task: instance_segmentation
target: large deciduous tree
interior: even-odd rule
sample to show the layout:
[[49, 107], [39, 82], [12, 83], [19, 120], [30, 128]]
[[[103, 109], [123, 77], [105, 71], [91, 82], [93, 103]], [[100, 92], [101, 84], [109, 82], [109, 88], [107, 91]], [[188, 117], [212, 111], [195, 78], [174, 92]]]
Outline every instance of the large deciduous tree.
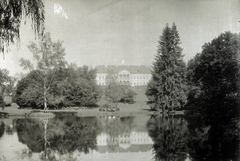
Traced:
[[41, 79], [38, 75], [38, 73], [41, 71], [31, 71], [27, 76], [23, 78], [18, 82], [14, 96], [14, 100], [21, 108], [24, 107], [28, 107], [39, 108], [43, 106], [43, 97], [41, 87], [42, 89]]
[[152, 79], [149, 83], [147, 87], [146, 94], [149, 100], [148, 103], [152, 109], [158, 110], [165, 111], [175, 110], [182, 107], [186, 102], [186, 85], [185, 80], [186, 70], [186, 66], [183, 60], [182, 49], [180, 46], [180, 38], [175, 24], [173, 24], [172, 27], [166, 26], [163, 31], [162, 35], [160, 38], [157, 53], [155, 56], [155, 60], [153, 64]]
[[[221, 34], [210, 42], [203, 45], [202, 53], [198, 57], [198, 59], [194, 69], [192, 77], [194, 82], [199, 86], [201, 90], [201, 94], [195, 100], [198, 100], [200, 108], [198, 112], [204, 115], [209, 115], [210, 114], [214, 116], [222, 115], [224, 114], [227, 118], [227, 115], [238, 115], [236, 100], [239, 94], [240, 64], [239, 66], [240, 50], [240, 35], [229, 33], [231, 32], [226, 32]], [[192, 99], [194, 102], [194, 97]]]
[[116, 75], [110, 72], [106, 77], [106, 81], [107, 85], [104, 90], [105, 99], [108, 103], [115, 104], [116, 107], [117, 105], [117, 103], [120, 102], [125, 103], [129, 103], [131, 104], [135, 102], [134, 99], [137, 94], [137, 93], [130, 89], [130, 86], [126, 85], [122, 85], [118, 83]]
[[96, 78], [95, 80], [96, 74], [96, 69], [91, 68], [85, 65], [86, 66], [80, 67], [78, 67], [74, 70], [73, 68], [73, 75], [68, 77], [70, 78], [68, 79], [72, 79], [71, 83], [68, 89], [68, 91], [66, 97], [66, 101], [70, 102], [74, 105], [81, 106], [95, 106], [98, 101], [99, 101], [100, 97], [100, 93], [101, 93], [96, 83]]
[[3, 54], [4, 53], [6, 52], [11, 42], [12, 43], [19, 42], [20, 40], [20, 30], [21, 22], [23, 19], [23, 17], [29, 18], [32, 22], [32, 27], [36, 36], [42, 36], [44, 31], [44, 22], [45, 18], [44, 5], [42, 0], [1, 0], [0, 3], [0, 50]]
[[[95, 106], [97, 102], [100, 99], [101, 93], [98, 86], [97, 86], [95, 78], [96, 74], [96, 70], [86, 66], [80, 67], [73, 67], [70, 65], [66, 68], [62, 68], [51, 70], [46, 77], [49, 83], [52, 83], [48, 86], [49, 90], [47, 90], [47, 104], [48, 108], [56, 108], [58, 109], [63, 107], [76, 106]], [[39, 71], [32, 71], [25, 77], [20, 80], [17, 85], [16, 92], [14, 98], [16, 102], [20, 107], [24, 107], [41, 108], [44, 106], [43, 101], [43, 84], [42, 77], [38, 76], [43, 72]]]
[[28, 47], [29, 49], [32, 53], [33, 54], [33, 58], [36, 62], [36, 66], [34, 68], [34, 64], [29, 60], [23, 59], [23, 57], [20, 61], [21, 65], [24, 69], [30, 69], [28, 70], [33, 71], [40, 77], [42, 84], [42, 88], [39, 90], [43, 92], [42, 93], [44, 105], [44, 110], [46, 113], [47, 107], [47, 101], [48, 93], [53, 81], [55, 74], [56, 70], [60, 68], [65, 66], [66, 62], [64, 58], [65, 54], [65, 50], [62, 46], [62, 42], [60, 41], [53, 42], [50, 37], [50, 33], [46, 33], [41, 41], [39, 41], [39, 45], [33, 42], [32, 41]]

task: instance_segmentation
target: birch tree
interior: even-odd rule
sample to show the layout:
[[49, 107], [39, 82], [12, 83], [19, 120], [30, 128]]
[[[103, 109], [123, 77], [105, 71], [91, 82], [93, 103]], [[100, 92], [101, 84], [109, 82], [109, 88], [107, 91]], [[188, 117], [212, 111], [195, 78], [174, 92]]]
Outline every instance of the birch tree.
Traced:
[[21, 65], [24, 69], [36, 72], [37, 74], [40, 78], [42, 85], [42, 90], [41, 88], [43, 98], [44, 110], [45, 113], [47, 110], [47, 99], [48, 93], [54, 78], [56, 70], [59, 68], [63, 67], [67, 64], [64, 58], [65, 54], [65, 50], [62, 46], [62, 42], [58, 40], [58, 41], [54, 42], [51, 40], [50, 33], [46, 33], [41, 41], [39, 41], [39, 44], [32, 42], [28, 45], [29, 50], [31, 51], [33, 55], [33, 60], [36, 62], [31, 62], [30, 60], [22, 58], [20, 59], [20, 63]]

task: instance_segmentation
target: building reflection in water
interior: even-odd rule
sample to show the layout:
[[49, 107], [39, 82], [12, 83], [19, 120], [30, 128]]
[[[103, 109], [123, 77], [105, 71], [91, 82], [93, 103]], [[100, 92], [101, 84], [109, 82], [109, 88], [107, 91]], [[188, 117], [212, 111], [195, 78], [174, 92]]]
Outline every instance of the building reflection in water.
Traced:
[[[133, 131], [129, 134], [122, 134], [117, 137], [111, 138], [109, 134], [103, 133], [97, 136], [97, 140], [98, 152], [102, 153], [103, 152], [139, 152], [150, 151], [152, 147], [153, 143], [152, 139], [149, 137], [147, 132]], [[117, 147], [113, 150], [108, 149], [108, 143], [110, 143], [110, 142], [115, 144], [116, 146]]]
[[212, 160], [221, 160], [225, 161], [234, 160], [239, 160], [240, 144], [239, 129], [240, 125], [238, 120], [234, 119], [218, 121], [216, 125], [212, 123], [210, 124], [202, 123], [200, 119], [195, 117], [173, 116], [154, 116], [150, 117], [146, 115], [139, 115], [135, 116], [126, 116], [122, 117], [118, 116], [82, 117], [58, 117], [48, 120], [47, 127], [41, 119], [24, 119], [0, 120], [0, 158], [2, 154], [10, 160], [13, 158], [20, 160], [26, 159], [47, 160], [80, 160], [90, 160], [93, 158], [112, 158], [120, 160], [126, 160], [126, 157], [130, 157], [136, 160], [167, 160], [189, 161]]
[[[97, 152], [102, 153], [114, 153], [145, 152], [151, 151], [153, 143], [152, 139], [149, 136], [145, 127], [145, 123], [141, 128], [137, 127], [142, 125], [137, 124], [135, 119], [133, 116], [131, 117], [107, 116], [99, 118], [101, 120], [103, 127], [103, 132], [100, 133], [97, 137], [97, 145], [98, 147]], [[112, 131], [114, 131], [117, 133], [112, 133]]]

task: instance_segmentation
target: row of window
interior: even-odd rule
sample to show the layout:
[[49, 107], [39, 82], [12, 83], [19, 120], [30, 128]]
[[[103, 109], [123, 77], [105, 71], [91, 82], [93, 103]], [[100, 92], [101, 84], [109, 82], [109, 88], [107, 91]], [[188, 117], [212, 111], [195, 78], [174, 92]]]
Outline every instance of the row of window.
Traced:
[[[136, 80], [143, 79], [148, 79], [151, 77], [147, 76], [130, 76], [130, 79], [138, 79]], [[106, 76], [98, 76], [98, 79], [101, 80], [105, 80], [106, 78]], [[122, 78], [121, 76], [120, 79]], [[125, 77], [124, 76], [124, 78], [125, 78]]]
[[134, 79], [149, 79], [149, 76], [132, 76], [129, 78]]
[[[126, 143], [130, 141], [130, 139], [126, 140], [110, 139], [99, 139], [99, 143], [103, 143], [102, 142], [104, 143], [111, 140], [112, 141], [118, 142], [119, 140], [119, 143]], [[147, 142], [145, 141], [150, 141], [150, 139], [131, 139], [131, 142], [143, 141]]]
[[[140, 86], [147, 85], [147, 82], [140, 82], [138, 83], [130, 83], [130, 85], [135, 86]], [[105, 86], [106, 84], [107, 83], [101, 82], [99, 82], [98, 85]]]

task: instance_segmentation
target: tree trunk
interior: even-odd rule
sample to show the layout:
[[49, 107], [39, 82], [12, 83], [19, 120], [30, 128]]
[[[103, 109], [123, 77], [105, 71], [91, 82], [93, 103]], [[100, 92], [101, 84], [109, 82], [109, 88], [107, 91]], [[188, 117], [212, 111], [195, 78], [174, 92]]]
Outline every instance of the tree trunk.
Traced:
[[44, 120], [44, 154], [46, 161], [48, 159], [47, 150], [47, 131], [48, 119]]
[[47, 105], [46, 92], [46, 86], [44, 81], [44, 97], [43, 95], [44, 99], [44, 113], [48, 112], [47, 111]]

